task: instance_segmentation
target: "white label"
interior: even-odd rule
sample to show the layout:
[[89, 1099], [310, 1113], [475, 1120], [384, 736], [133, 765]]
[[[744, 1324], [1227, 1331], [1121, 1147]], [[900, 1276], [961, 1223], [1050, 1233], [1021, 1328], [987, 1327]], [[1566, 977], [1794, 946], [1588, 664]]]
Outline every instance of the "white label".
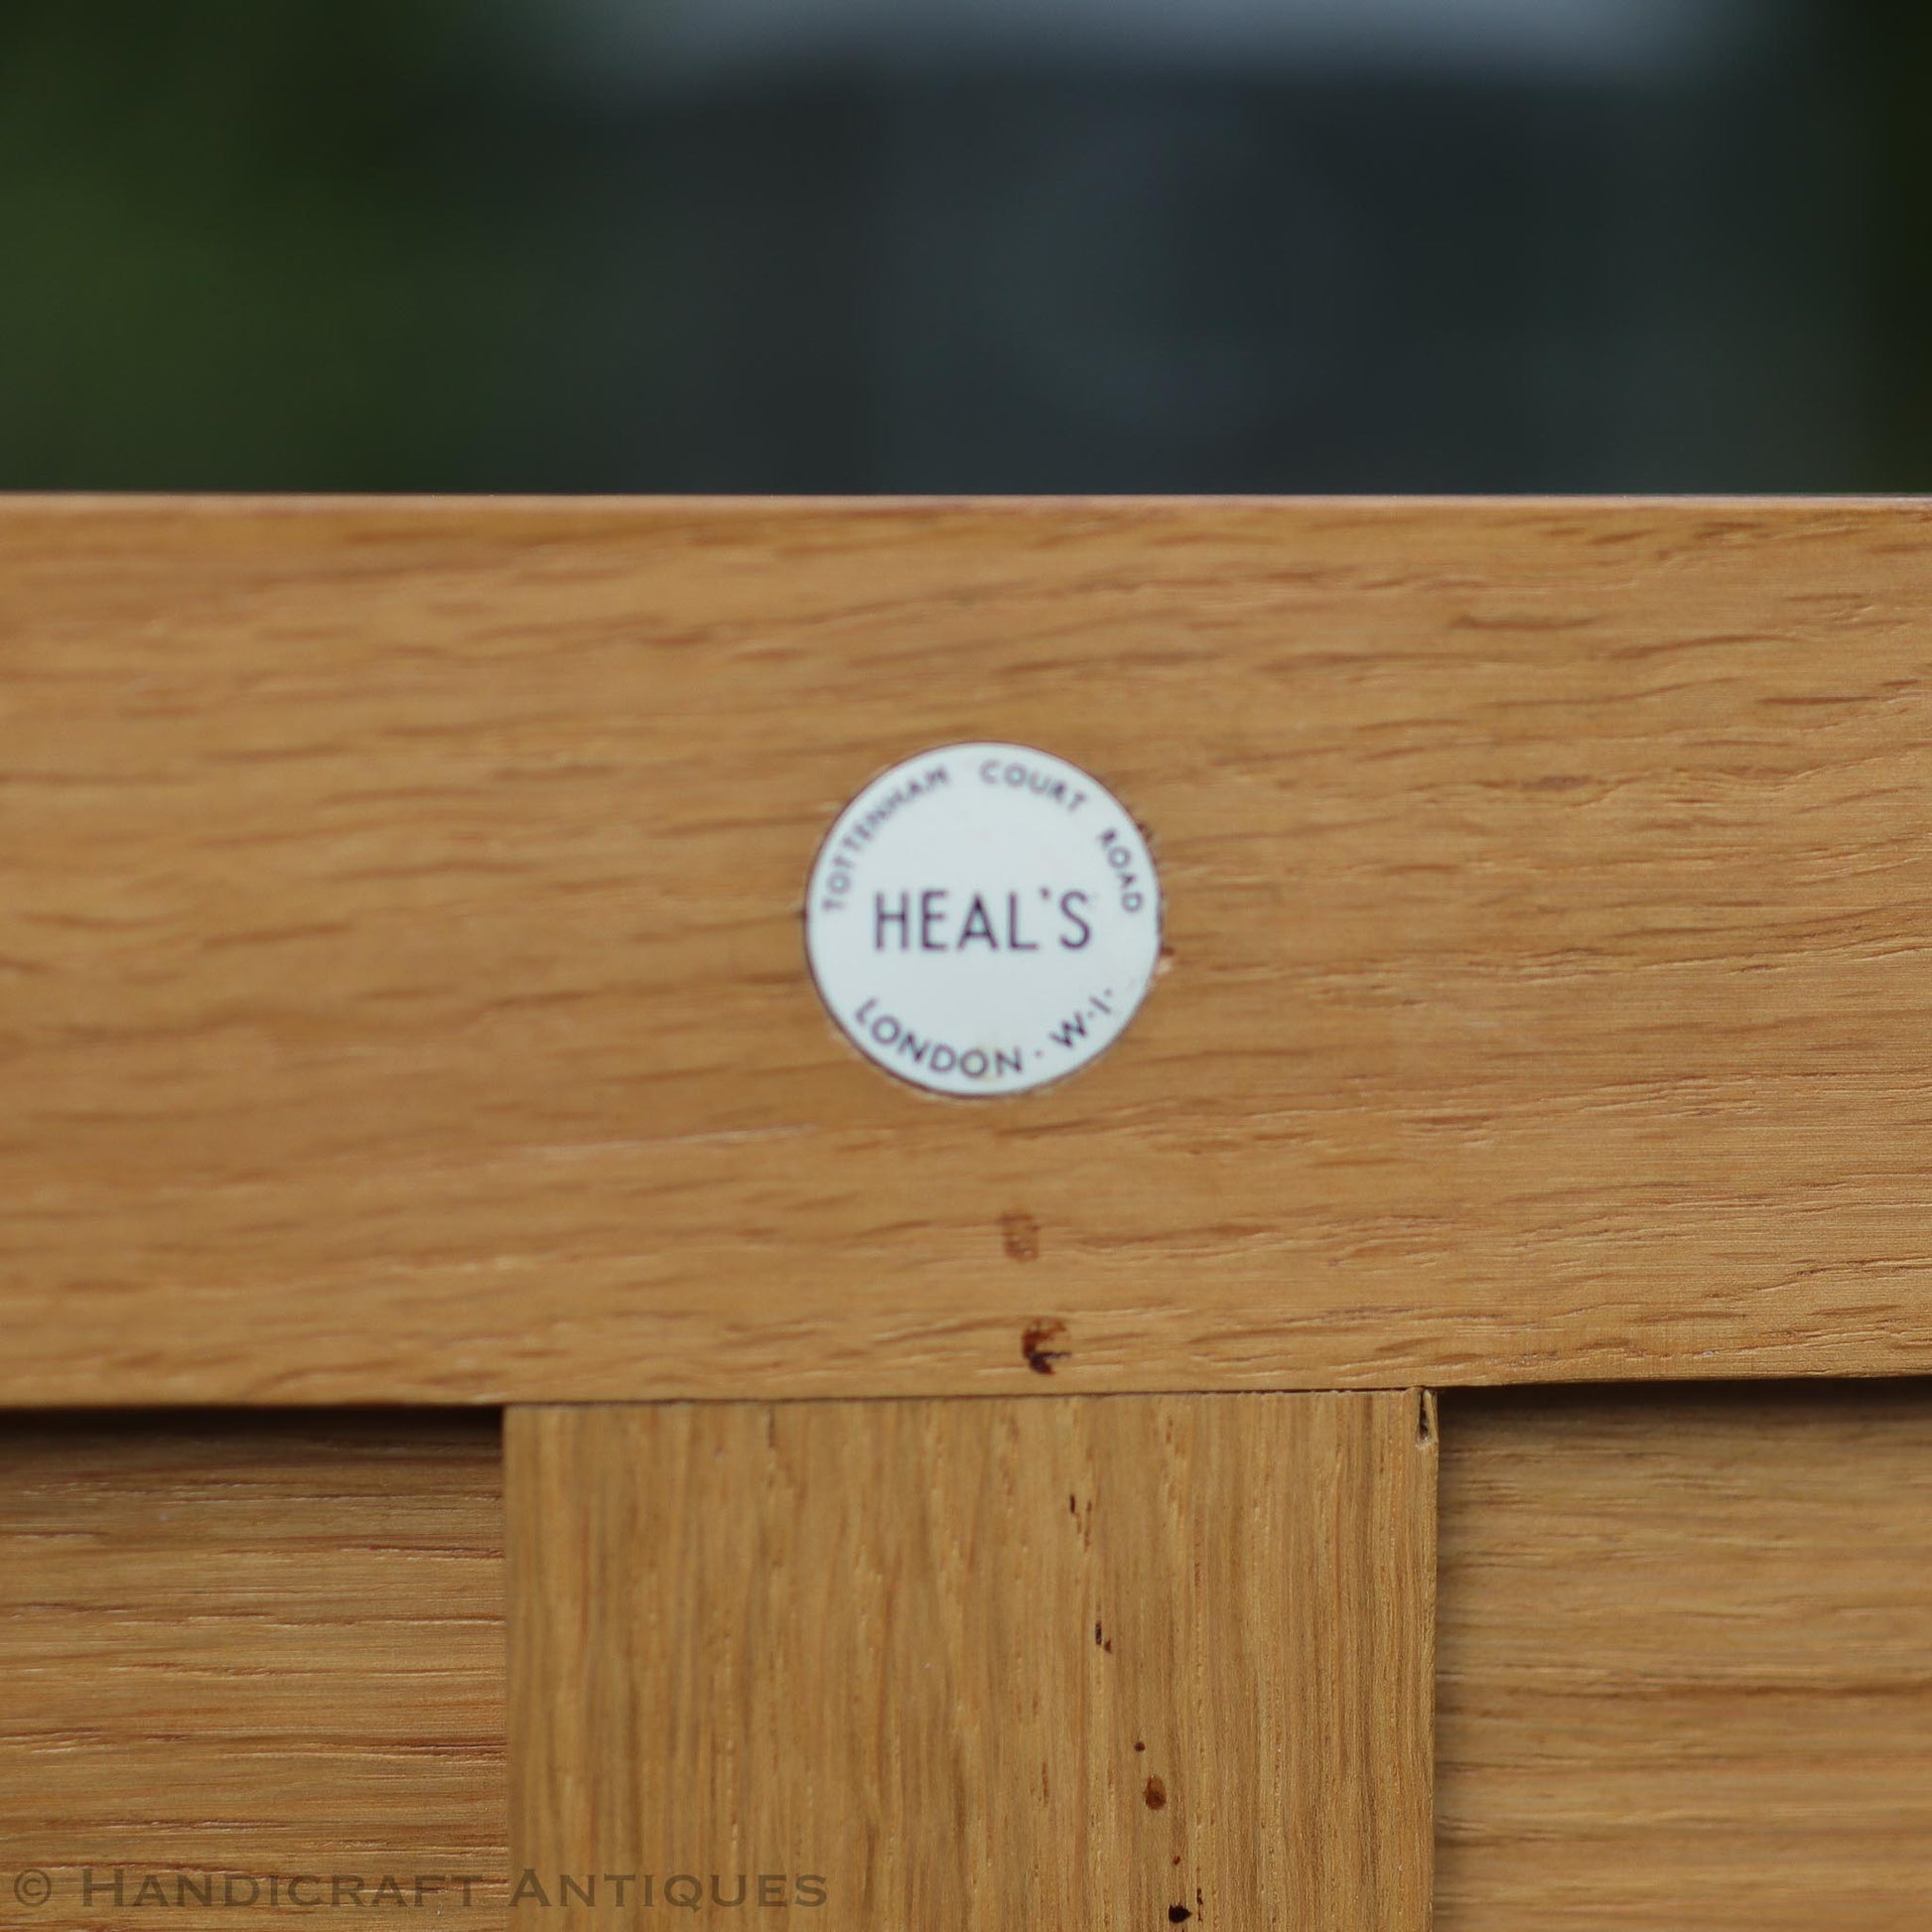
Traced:
[[806, 947], [816, 985], [832, 1016], [856, 1046], [888, 1072], [931, 1091], [953, 1095], [1014, 1094], [1059, 1079], [1090, 1062], [1119, 1036], [1149, 990], [1161, 951], [1161, 899], [1155, 867], [1140, 830], [1121, 802], [1089, 774], [1049, 754], [1012, 744], [976, 743], [941, 747], [898, 764], [869, 784], [835, 821], [814, 863], [806, 902]]

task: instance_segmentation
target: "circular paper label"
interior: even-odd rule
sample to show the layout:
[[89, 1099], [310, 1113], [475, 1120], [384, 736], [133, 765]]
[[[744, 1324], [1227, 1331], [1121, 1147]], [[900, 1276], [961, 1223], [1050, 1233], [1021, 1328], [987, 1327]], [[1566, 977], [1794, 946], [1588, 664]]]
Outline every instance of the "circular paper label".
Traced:
[[930, 1091], [954, 1095], [1013, 1094], [1040, 1086], [1084, 1066], [1117, 1038], [1147, 994], [1160, 955], [1161, 901], [1155, 867], [1140, 830], [1121, 802], [1088, 773], [1050, 755], [1016, 744], [974, 743], [942, 747], [905, 760], [869, 783], [833, 824], [813, 865], [806, 903], [806, 947], [815, 983], [834, 1020], [857, 1047], [887, 1071]]

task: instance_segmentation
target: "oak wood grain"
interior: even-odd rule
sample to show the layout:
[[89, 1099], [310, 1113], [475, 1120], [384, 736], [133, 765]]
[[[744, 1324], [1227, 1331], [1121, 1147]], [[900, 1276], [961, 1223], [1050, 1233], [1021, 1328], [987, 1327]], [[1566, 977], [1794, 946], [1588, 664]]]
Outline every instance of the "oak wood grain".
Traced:
[[1452, 1398], [1443, 1404], [1438, 1789], [1439, 1932], [1917, 1932], [1932, 1897], [1932, 1388], [1852, 1385], [1673, 1393], [1657, 1390]]
[[825, 1931], [933, 1932], [1029, 1924], [1165, 1929], [1175, 1923], [1420, 1932], [1428, 1925], [1435, 1447], [1416, 1394], [577, 1407], [510, 1411], [505, 1440], [511, 1582], [512, 1864], [536, 1882], [511, 1920], [533, 1932], [660, 1922], [670, 1883], [702, 1891], [692, 1922], [738, 1923], [763, 1877], [792, 1905], [815, 1891]]
[[[391, 1877], [413, 1921], [459, 1927], [500, 1926], [506, 1889], [501, 1471], [495, 1418], [215, 1419], [176, 1416], [24, 1421], [0, 1424], [0, 1924], [130, 1932], [161, 1922], [179, 1928], [364, 1925], [401, 1909], [379, 1889]], [[44, 1904], [14, 1888], [35, 1870], [53, 1887]], [[481, 1878], [465, 1904], [462, 1877]]]
[[[1560, 502], [290, 502], [15, 499], [0, 507], [0, 1403], [452, 1401], [1274, 1387], [1902, 1371], [1932, 1368], [1932, 1250], [1922, 1198], [1932, 1146], [1932, 509], [1921, 503]], [[825, 1022], [801, 961], [799, 897], [817, 838], [867, 776], [921, 745], [985, 735], [1040, 744], [1101, 775], [1149, 828], [1167, 885], [1169, 970], [1119, 1046], [1066, 1085], [1001, 1104], [932, 1101], [863, 1064]]]

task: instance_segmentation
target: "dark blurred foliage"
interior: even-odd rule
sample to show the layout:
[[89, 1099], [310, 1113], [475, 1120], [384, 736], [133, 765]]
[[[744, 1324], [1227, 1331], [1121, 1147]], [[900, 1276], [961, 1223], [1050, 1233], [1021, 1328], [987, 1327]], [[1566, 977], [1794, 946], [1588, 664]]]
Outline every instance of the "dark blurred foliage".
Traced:
[[1922, 488], [1932, 484], [1931, 8], [1825, 0], [1795, 58], [1659, 94], [1066, 69], [890, 79], [832, 70], [685, 88], [583, 88], [532, 53], [543, 8], [491, 0], [10, 0], [0, 15], [0, 486], [291, 489], [1445, 488]]
[[144, 0], [7, 0], [0, 30], [0, 482], [11, 487], [463, 487], [501, 459], [497, 398], [514, 339], [530, 327], [541, 292], [532, 143], [497, 137], [515, 127], [489, 63], [468, 40], [463, 0], [203, 0], [156, 6]]
[[1829, 13], [1839, 70], [1848, 77], [1857, 112], [1862, 208], [1857, 217], [1865, 244], [1863, 267], [1877, 380], [1860, 483], [1878, 490], [1932, 491], [1932, 9], [1922, 0], [1841, 0]]

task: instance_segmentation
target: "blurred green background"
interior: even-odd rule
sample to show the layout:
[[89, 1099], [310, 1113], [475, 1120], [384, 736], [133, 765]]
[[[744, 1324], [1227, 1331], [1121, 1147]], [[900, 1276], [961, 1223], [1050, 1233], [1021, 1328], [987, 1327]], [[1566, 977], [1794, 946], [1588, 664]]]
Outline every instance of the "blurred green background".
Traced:
[[0, 487], [328, 490], [1421, 489], [1924, 489], [1932, 481], [1931, 9], [1846, 0], [1814, 6], [1647, 0], [1383, 0], [1357, 14], [1305, 0], [1201, 0], [1198, 13], [1132, 1], [840, 0], [189, 0], [173, 6], [14, 0], [0, 13]]

